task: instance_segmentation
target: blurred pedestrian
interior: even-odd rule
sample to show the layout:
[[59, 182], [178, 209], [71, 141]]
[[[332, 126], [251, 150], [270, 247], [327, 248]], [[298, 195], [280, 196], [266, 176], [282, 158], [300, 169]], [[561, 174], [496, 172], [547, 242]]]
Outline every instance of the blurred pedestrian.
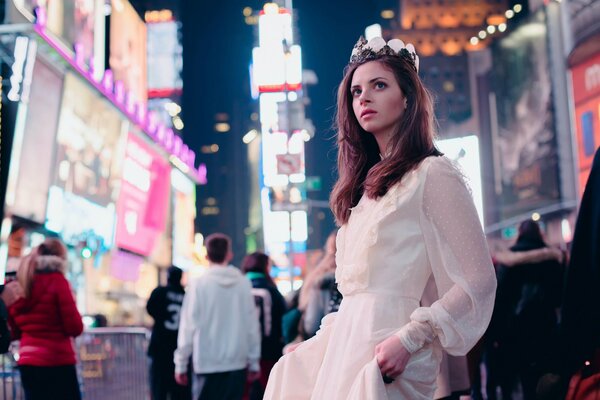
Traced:
[[299, 308], [303, 312], [302, 323], [303, 324], [304, 340], [314, 336], [319, 328], [322, 318], [328, 314], [333, 312], [337, 312], [343, 297], [339, 291], [336, 284], [335, 279], [336, 262], [335, 261], [337, 229], [328, 236], [324, 250], [324, 254], [322, 258], [315, 268], [307, 276], [301, 288], [299, 302]]
[[[513, 253], [525, 253], [518, 262], [511, 265], [500, 265], [498, 269], [498, 285], [496, 303], [488, 336], [489, 344], [487, 354], [491, 380], [502, 387], [503, 399], [511, 396], [513, 381], [520, 381], [524, 400], [535, 399], [537, 383], [540, 377], [551, 370], [551, 350], [558, 345], [558, 314], [561, 301], [564, 270], [562, 263], [562, 254], [549, 252], [550, 257], [540, 261], [540, 255], [529, 251], [548, 248], [544, 240], [538, 223], [532, 220], [526, 220], [520, 224], [516, 243], [509, 249]], [[496, 388], [492, 387], [488, 389], [488, 396], [494, 398]]]
[[243, 259], [241, 270], [252, 283], [252, 292], [257, 310], [260, 323], [261, 333], [260, 386], [253, 384], [250, 389], [249, 395], [251, 399], [261, 398], [267, 383], [268, 377], [273, 366], [282, 355], [283, 344], [282, 329], [282, 317], [286, 310], [285, 300], [277, 288], [269, 273], [271, 261], [267, 255], [261, 252], [254, 252]]
[[564, 387], [574, 373], [567, 399], [572, 400], [600, 399], [600, 250], [600, 150], [597, 149], [589, 178], [585, 188], [577, 219], [571, 250], [570, 264], [567, 270], [561, 321], [561, 348], [560, 373]]
[[175, 380], [175, 365], [173, 360], [174, 352], [177, 347], [177, 337], [179, 326], [181, 308], [185, 292], [181, 282], [182, 270], [175, 266], [170, 266], [167, 272], [167, 286], [159, 286], [152, 291], [146, 307], [148, 314], [155, 320], [148, 349], [148, 355], [150, 359], [150, 385], [153, 400], [184, 400], [192, 398], [189, 386], [179, 385]]
[[67, 250], [60, 240], [55, 238], [48, 238], [28, 255], [22, 259], [16, 275], [23, 290], [24, 297], [13, 304], [9, 309], [11, 331], [15, 339], [20, 339], [18, 364], [26, 400], [58, 399], [65, 400], [80, 400], [81, 396], [76, 370], [76, 357], [72, 338], [79, 336], [83, 330], [82, 317], [77, 309], [72, 290], [64, 275], [67, 267]]
[[8, 325], [8, 311], [7, 307], [9, 307], [15, 302], [22, 297], [22, 288], [18, 282], [12, 281], [14, 282], [9, 282], [4, 285], [0, 285], [0, 354], [5, 354], [8, 350], [12, 339]]
[[242, 398], [246, 379], [251, 382], [260, 378], [260, 366], [261, 342], [259, 325], [249, 280], [242, 275], [240, 270], [229, 264], [233, 257], [230, 238], [222, 234], [214, 234], [206, 237], [206, 245], [209, 268], [205, 273], [190, 282], [182, 307], [177, 349], [174, 354], [176, 382], [183, 385], [188, 384], [187, 372], [190, 356], [193, 362], [192, 391], [194, 400], [238, 400]]
[[[387, 42], [377, 36], [368, 42], [361, 38], [354, 48], [339, 88], [337, 113], [339, 178], [332, 192], [330, 203], [340, 229], [337, 234], [336, 279], [340, 293], [344, 296], [338, 311], [324, 316], [318, 333], [281, 358], [272, 371], [265, 395], [265, 399], [325, 399], [329, 400], [432, 399], [443, 350], [455, 355], [465, 355], [483, 334], [492, 312], [496, 284], [490, 254], [472, 198], [458, 168], [437, 150], [434, 143], [434, 114], [432, 101], [418, 74], [418, 57], [413, 46], [395, 38]], [[434, 276], [438, 299], [428, 307], [419, 304], [430, 275]]]

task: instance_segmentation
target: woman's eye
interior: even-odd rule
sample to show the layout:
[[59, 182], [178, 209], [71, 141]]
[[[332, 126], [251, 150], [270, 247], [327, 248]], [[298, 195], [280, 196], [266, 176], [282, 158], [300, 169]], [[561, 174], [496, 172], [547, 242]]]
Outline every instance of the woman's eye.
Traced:
[[356, 97], [360, 95], [362, 91], [360, 89], [356, 88], [351, 91], [353, 92], [351, 92], [354, 97]]
[[385, 83], [381, 82], [376, 82], [375, 87], [379, 89], [383, 89], [384, 88], [387, 86]]

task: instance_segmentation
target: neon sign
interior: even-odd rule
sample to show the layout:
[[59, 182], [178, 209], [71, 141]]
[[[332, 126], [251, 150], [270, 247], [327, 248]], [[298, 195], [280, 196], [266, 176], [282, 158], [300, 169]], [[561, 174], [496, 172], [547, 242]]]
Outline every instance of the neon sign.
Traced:
[[34, 27], [35, 31], [56, 51], [82, 76], [124, 114], [137, 125], [156, 143], [165, 151], [180, 162], [173, 163], [185, 172], [189, 173], [201, 183], [206, 183], [206, 167], [203, 163], [195, 169], [195, 152], [183, 143], [182, 139], [173, 132], [173, 130], [160, 123], [156, 113], [147, 109], [146, 104], [133, 99], [132, 93], [125, 89], [122, 81], [115, 81], [111, 69], [106, 69], [100, 80], [94, 79], [94, 69], [86, 66], [83, 54], [83, 47], [79, 42], [74, 46], [75, 54], [71, 55], [53, 38], [46, 34], [45, 24], [47, 20], [46, 11], [43, 7], [37, 7], [36, 12], [37, 17]]

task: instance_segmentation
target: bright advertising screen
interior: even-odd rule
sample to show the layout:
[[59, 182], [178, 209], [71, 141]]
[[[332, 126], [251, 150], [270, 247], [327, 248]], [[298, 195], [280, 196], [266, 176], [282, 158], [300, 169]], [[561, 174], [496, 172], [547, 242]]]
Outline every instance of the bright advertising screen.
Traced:
[[7, 211], [14, 215], [26, 218], [42, 224], [45, 222], [48, 191], [50, 183], [56, 136], [56, 129], [58, 118], [63, 80], [62, 74], [52, 68], [38, 57], [35, 62], [29, 94], [29, 99], [27, 103], [23, 102], [19, 104], [18, 122], [15, 132], [6, 198]]
[[116, 173], [124, 130], [128, 125], [112, 105], [93, 90], [81, 79], [72, 74], [65, 75], [62, 103], [57, 132], [57, 147], [47, 212], [47, 228], [61, 233], [67, 242], [79, 240], [78, 236], [100, 235], [106, 244], [112, 243], [114, 220], [113, 216], [119, 187], [119, 177]]
[[46, 11], [46, 29], [56, 36], [73, 51], [76, 44], [80, 45], [83, 52], [83, 59], [86, 65], [90, 65], [92, 58], [95, 71], [101, 69], [104, 56], [105, 27], [104, 22], [104, 0], [15, 0], [15, 4], [26, 9], [33, 14], [36, 7], [43, 7]]
[[182, 46], [179, 40], [179, 29], [178, 22], [172, 21], [166, 22], [147, 23], [148, 40], [148, 83], [149, 97], [167, 97], [182, 89], [183, 83], [181, 74], [183, 62], [182, 55]]
[[483, 196], [482, 191], [481, 168], [479, 145], [479, 141], [477, 135], [468, 136], [436, 141], [436, 145], [443, 154], [458, 165], [462, 173], [471, 192], [481, 224], [484, 224]]
[[116, 246], [141, 255], [148, 256], [157, 244], [157, 240], [164, 230], [169, 209], [170, 169], [168, 162], [152, 149], [148, 143], [131, 132], [128, 136], [122, 170], [122, 183], [117, 208]]
[[178, 170], [173, 169], [171, 174], [173, 205], [173, 230], [172, 232], [173, 264], [183, 269], [188, 269], [193, 266], [194, 236], [194, 221], [196, 214], [195, 202], [196, 186], [191, 180]]
[[146, 103], [147, 97], [147, 35], [146, 26], [133, 7], [127, 0], [111, 0], [109, 59], [109, 66], [113, 72], [114, 80], [123, 82], [124, 86], [133, 96], [135, 100]]

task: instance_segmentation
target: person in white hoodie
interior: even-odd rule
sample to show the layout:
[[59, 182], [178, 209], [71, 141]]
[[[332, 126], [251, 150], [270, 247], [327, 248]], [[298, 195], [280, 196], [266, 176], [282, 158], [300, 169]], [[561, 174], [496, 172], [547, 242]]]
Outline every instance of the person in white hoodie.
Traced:
[[233, 257], [230, 238], [223, 234], [214, 234], [207, 237], [206, 241], [207, 255], [210, 265], [208, 270], [189, 284], [182, 306], [177, 348], [174, 354], [175, 378], [180, 385], [188, 385], [187, 372], [190, 355], [193, 361], [192, 390], [194, 400], [231, 400], [242, 399], [245, 381], [253, 381], [259, 378], [260, 374], [261, 337], [250, 282], [237, 268], [229, 264]]

